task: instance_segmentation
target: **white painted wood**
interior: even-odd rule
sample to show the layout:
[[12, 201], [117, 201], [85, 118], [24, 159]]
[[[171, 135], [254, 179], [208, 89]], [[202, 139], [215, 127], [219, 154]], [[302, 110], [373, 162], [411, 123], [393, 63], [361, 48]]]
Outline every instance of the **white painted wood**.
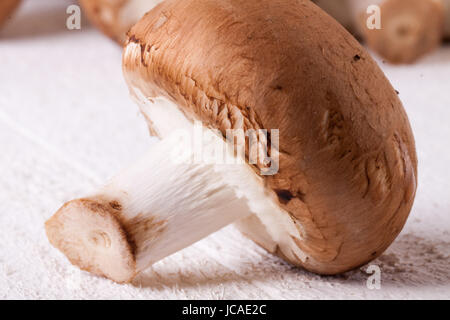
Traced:
[[95, 30], [84, 25], [81, 32], [65, 30], [65, 2], [61, 0], [27, 0], [16, 18], [0, 32], [0, 294], [0, 298], [149, 299], [293, 299], [448, 298], [450, 294], [450, 275], [448, 271], [450, 251], [450, 183], [448, 139], [450, 135], [450, 95], [448, 91], [450, 68], [450, 47], [444, 47], [412, 66], [393, 67], [387, 64], [380, 64], [397, 89], [409, 115], [416, 137], [420, 162], [419, 173], [419, 188], [414, 208], [403, 232], [386, 253], [372, 263], [380, 266], [382, 273], [381, 290], [367, 290], [367, 266], [340, 277], [321, 277], [292, 267], [268, 253], [242, 236], [232, 227], [228, 227], [178, 253], [159, 262], [135, 280], [134, 285], [119, 285], [83, 272], [71, 266], [61, 254], [49, 245], [44, 233], [43, 224], [63, 202], [95, 190], [98, 184], [145, 152], [154, 141], [148, 135], [146, 124], [129, 96], [121, 74], [121, 53], [118, 47]]

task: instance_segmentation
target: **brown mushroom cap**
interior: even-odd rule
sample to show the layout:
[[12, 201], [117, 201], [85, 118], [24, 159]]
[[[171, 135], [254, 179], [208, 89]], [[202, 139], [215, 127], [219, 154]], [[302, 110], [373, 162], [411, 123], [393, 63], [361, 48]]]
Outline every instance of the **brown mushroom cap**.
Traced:
[[[163, 0], [80, 0], [83, 9], [90, 21], [106, 35], [121, 45], [125, 44], [126, 38], [126, 34], [133, 24], [137, 22], [145, 13], [147, 11]], [[131, 9], [139, 12], [124, 12], [127, 6], [133, 6], [133, 3], [138, 3], [137, 7]], [[138, 8], [140, 3], [142, 3], [142, 7]]]
[[6, 19], [10, 17], [13, 12], [19, 5], [21, 1], [22, 0], [2, 0], [0, 3], [0, 25], [2, 25], [6, 20]]
[[[344, 28], [309, 1], [285, 0], [168, 0], [148, 13], [131, 30], [124, 56], [124, 73], [130, 87], [137, 87], [147, 97], [165, 96], [178, 104], [188, 118], [200, 120], [207, 126], [220, 129], [224, 135], [226, 129], [256, 129], [280, 129], [280, 153], [279, 174], [265, 177], [266, 187], [278, 195], [280, 205], [297, 224], [302, 240], [295, 243], [307, 256], [307, 260], [289, 259], [293, 263], [320, 274], [335, 274], [357, 267], [379, 256], [402, 230], [412, 206], [416, 190], [417, 162], [414, 140], [406, 113], [395, 91], [378, 66], [366, 51]], [[264, 227], [251, 218], [239, 223], [244, 233], [272, 252], [280, 254], [279, 243], [270, 243]], [[235, 121], [242, 116], [244, 121]]]
[[375, 29], [371, 30], [364, 26], [366, 20], [362, 21], [361, 29], [369, 46], [384, 58], [393, 63], [411, 63], [415, 61], [419, 58], [435, 49], [441, 44], [444, 33], [444, 20], [445, 16], [444, 9], [442, 2], [431, 0], [387, 0], [382, 3], [381, 8], [381, 29]]

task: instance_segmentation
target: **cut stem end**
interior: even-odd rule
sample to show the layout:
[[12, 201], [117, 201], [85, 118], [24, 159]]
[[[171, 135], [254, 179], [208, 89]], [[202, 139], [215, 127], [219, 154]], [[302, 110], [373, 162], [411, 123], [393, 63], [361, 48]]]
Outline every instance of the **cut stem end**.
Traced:
[[136, 274], [136, 264], [134, 254], [134, 245], [128, 238], [126, 232], [119, 221], [114, 203], [110, 203], [94, 198], [75, 200], [68, 202], [50, 219], [45, 224], [47, 235], [51, 244], [65, 254], [71, 263], [88, 272], [109, 278], [119, 283], [130, 282]]

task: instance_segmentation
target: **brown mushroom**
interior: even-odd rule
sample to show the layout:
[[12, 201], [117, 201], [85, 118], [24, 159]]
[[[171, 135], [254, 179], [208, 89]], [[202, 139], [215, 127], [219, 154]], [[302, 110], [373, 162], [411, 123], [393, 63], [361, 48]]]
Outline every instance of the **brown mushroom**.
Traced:
[[[450, 0], [314, 0], [319, 6], [330, 14], [351, 31], [365, 40], [368, 46], [389, 62], [396, 63], [412, 63], [426, 54], [434, 50], [441, 44], [443, 37], [450, 37]], [[379, 5], [381, 16], [381, 29], [370, 29], [367, 25], [367, 20], [372, 13], [366, 13], [369, 5]]]
[[21, 1], [22, 0], [2, 0], [0, 3], [0, 26], [10, 17], [13, 12], [19, 5]]
[[441, 1], [431, 0], [388, 0], [381, 3], [382, 27], [380, 30], [374, 29], [369, 29], [363, 26], [361, 29], [369, 47], [376, 51], [384, 58], [393, 63], [411, 63], [428, 53], [434, 50], [442, 44], [444, 28], [444, 8]]
[[126, 34], [131, 27], [147, 12], [164, 0], [80, 0], [83, 9], [91, 22], [96, 26], [105, 34], [112, 39], [122, 45], [126, 42]]
[[[157, 261], [183, 248], [232, 222], [236, 222], [242, 232], [264, 248], [294, 264], [320, 274], [337, 274], [358, 267], [379, 256], [394, 240], [407, 220], [415, 196], [417, 162], [414, 140], [406, 113], [394, 89], [368, 53], [344, 28], [309, 1], [287, 0], [167, 0], [148, 13], [131, 29], [123, 57], [123, 70], [131, 93], [138, 103], [153, 133], [161, 139], [148, 154], [91, 197], [68, 202], [45, 224], [49, 241], [80, 268], [119, 282], [130, 282], [135, 275]], [[224, 150], [231, 164], [207, 161], [190, 147], [191, 142], [204, 150]], [[245, 132], [248, 138], [263, 131], [262, 139], [246, 139], [241, 153], [230, 147], [235, 141], [228, 133]], [[195, 138], [199, 122], [203, 126], [201, 138]], [[185, 161], [172, 161], [178, 153]]]

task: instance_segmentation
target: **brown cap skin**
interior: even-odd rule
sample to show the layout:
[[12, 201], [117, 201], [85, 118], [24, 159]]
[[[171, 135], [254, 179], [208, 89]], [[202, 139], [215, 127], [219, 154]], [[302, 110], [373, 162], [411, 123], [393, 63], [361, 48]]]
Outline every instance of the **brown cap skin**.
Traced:
[[[289, 261], [319, 274], [336, 274], [355, 268], [379, 256], [402, 230], [412, 206], [416, 190], [417, 162], [414, 139], [407, 116], [395, 91], [373, 59], [347, 31], [310, 1], [288, 0], [167, 0], [147, 14], [129, 32], [129, 44], [139, 44], [136, 50], [125, 50], [124, 71], [128, 84], [137, 87], [148, 97], [164, 95], [179, 104], [189, 118], [201, 120], [206, 125], [223, 130], [238, 127], [237, 115], [244, 116], [243, 129], [262, 128], [280, 130], [280, 168], [278, 174], [265, 177], [266, 186], [279, 196], [279, 203], [298, 224], [303, 240], [296, 243], [309, 257], [305, 260]], [[263, 239], [265, 230], [249, 223], [243, 231], [253, 239]], [[281, 253], [278, 249], [266, 248], [275, 253]]]
[[0, 1], [0, 26], [10, 17], [13, 12], [19, 5], [21, 1], [22, 0], [4, 0]]
[[368, 46], [379, 54], [385, 59], [392, 63], [412, 63], [426, 54], [432, 51], [441, 45], [444, 34], [444, 7], [440, 1], [432, 0], [387, 0], [382, 3], [381, 8], [381, 30], [376, 29], [370, 30], [365, 26], [365, 22], [366, 14], [361, 22], [361, 29], [367, 42]]

